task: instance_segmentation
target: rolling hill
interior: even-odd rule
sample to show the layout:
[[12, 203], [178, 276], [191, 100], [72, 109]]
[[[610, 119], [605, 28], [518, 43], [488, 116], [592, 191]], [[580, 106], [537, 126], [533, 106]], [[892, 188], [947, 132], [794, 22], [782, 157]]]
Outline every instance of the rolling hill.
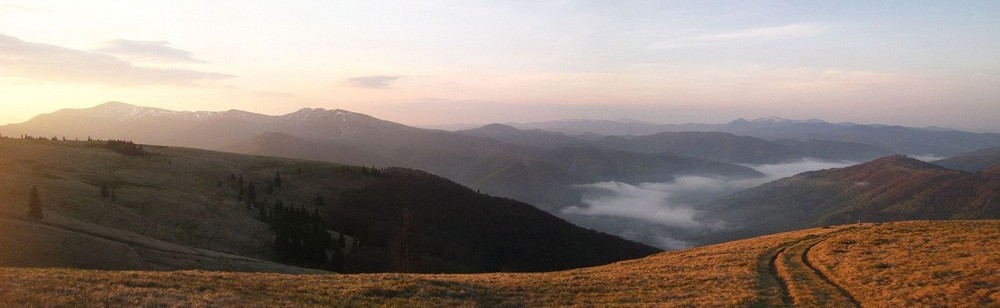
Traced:
[[923, 219], [1000, 219], [1000, 174], [991, 171], [972, 173], [951, 170], [904, 156], [889, 156], [866, 163], [843, 168], [808, 172], [776, 181], [740, 192], [713, 205], [708, 215], [731, 224], [736, 238], [809, 227], [855, 222], [878, 222]]
[[[251, 156], [172, 147], [144, 146], [145, 156], [127, 156], [106, 147], [106, 142], [64, 141], [4, 138], [0, 140], [0, 220], [5, 236], [0, 242], [19, 249], [0, 249], [0, 264], [22, 266], [59, 266], [104, 269], [198, 269], [255, 271], [302, 272], [307, 270], [278, 263], [354, 272], [456, 272], [535, 271], [574, 268], [645, 256], [660, 250], [575, 226], [525, 203], [480, 194], [438, 176], [404, 168], [366, 168], [309, 161]], [[32, 186], [38, 189], [45, 217], [37, 221], [26, 216]]]
[[975, 172], [982, 171], [993, 166], [1000, 164], [1000, 147], [994, 147], [957, 155], [956, 156], [940, 160], [934, 161], [932, 163], [951, 169], [970, 172]]
[[66, 269], [0, 268], [0, 303], [7, 305], [73, 306], [83, 304], [146, 306], [514, 306], [954, 306], [994, 306], [1000, 304], [1000, 222], [988, 221], [909, 222], [849, 225], [796, 231], [673, 252], [596, 267], [555, 272], [452, 275], [381, 274], [348, 275], [284, 275], [188, 271], [174, 272], [85, 271]]

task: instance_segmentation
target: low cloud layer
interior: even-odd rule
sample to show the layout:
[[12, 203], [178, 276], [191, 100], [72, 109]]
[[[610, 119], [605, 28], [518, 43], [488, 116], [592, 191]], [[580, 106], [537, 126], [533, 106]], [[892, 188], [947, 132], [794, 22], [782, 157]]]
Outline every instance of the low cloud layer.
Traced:
[[235, 77], [233, 75], [173, 68], [154, 68], [138, 66], [130, 62], [108, 55], [66, 48], [47, 44], [26, 42], [14, 37], [0, 34], [0, 76], [16, 77], [44, 81], [98, 84], [123, 86], [154, 85], [198, 86], [200, 82], [213, 81]]
[[915, 156], [909, 156], [912, 157], [912, 158], [926, 162], [931, 162], [948, 158], [949, 157], [945, 157], [933, 155], [917, 155]]
[[670, 193], [665, 189], [668, 184], [660, 183], [646, 183], [634, 185], [618, 182], [601, 182], [578, 186], [588, 191], [583, 200], [586, 207], [580, 207], [574, 206], [563, 209], [563, 213], [568, 214], [598, 216], [615, 216], [636, 219], [659, 224], [670, 227], [687, 228], [696, 228], [703, 225], [693, 219], [698, 212], [691, 208], [680, 206], [668, 206]]
[[[577, 186], [585, 191], [581, 206], [573, 206], [562, 209], [562, 214], [634, 219], [635, 220], [671, 229], [687, 230], [691, 232], [716, 231], [725, 228], [725, 223], [716, 221], [710, 222], [696, 220], [701, 211], [696, 206], [702, 202], [717, 199], [736, 192], [782, 178], [808, 171], [845, 167], [852, 163], [803, 160], [789, 163], [764, 165], [747, 165], [764, 174], [766, 177], [750, 179], [735, 179], [716, 177], [694, 176], [681, 176], [670, 182], [662, 183], [642, 183], [634, 185], [620, 182], [602, 182]], [[673, 238], [667, 234], [657, 234], [651, 237], [663, 239], [658, 247], [672, 249], [685, 242]]]
[[405, 76], [393, 75], [378, 75], [374, 76], [364, 76], [349, 78], [344, 81], [343, 84], [348, 86], [373, 89], [391, 89], [393, 83], [394, 83]]
[[167, 41], [143, 41], [119, 39], [107, 42], [101, 47], [93, 51], [97, 52], [126, 57], [132, 59], [143, 61], [164, 62], [199, 63], [206, 63], [202, 60], [195, 59], [192, 52], [178, 49], [171, 47]]

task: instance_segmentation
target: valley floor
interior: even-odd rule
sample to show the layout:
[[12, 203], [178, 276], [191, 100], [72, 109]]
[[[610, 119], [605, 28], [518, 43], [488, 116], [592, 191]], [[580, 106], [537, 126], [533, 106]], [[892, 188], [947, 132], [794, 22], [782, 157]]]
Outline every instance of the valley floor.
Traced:
[[100, 271], [12, 268], [0, 269], [0, 305], [7, 306], [138, 306], [206, 306], [358, 306], [381, 305], [423, 306], [582, 306], [599, 305], [626, 306], [735, 306], [760, 305], [831, 306], [1000, 306], [1000, 221], [948, 221], [848, 225], [798, 231], [673, 252], [603, 266], [549, 273], [454, 275], [375, 274], [363, 275], [299, 275], [189, 271], [165, 272]]

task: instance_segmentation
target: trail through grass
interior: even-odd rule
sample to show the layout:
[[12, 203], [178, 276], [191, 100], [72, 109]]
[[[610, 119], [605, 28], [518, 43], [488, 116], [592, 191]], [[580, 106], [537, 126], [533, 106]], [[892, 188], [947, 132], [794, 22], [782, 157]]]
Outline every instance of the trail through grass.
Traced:
[[809, 260], [809, 252], [812, 247], [828, 239], [834, 234], [847, 230], [843, 229], [838, 231], [820, 235], [812, 235], [801, 238], [790, 244], [775, 255], [774, 269], [785, 288], [792, 304], [796, 306], [852, 307], [859, 307], [860, 303], [847, 291], [826, 277], [819, 269], [815, 268]]

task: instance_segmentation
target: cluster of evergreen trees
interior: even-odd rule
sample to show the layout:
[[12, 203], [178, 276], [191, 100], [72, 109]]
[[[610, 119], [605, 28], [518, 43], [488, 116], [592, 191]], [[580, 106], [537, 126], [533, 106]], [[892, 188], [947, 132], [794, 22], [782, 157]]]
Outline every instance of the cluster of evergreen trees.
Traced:
[[[29, 135], [25, 134], [21, 134], [19, 139], [30, 140], [44, 140], [59, 141], [59, 140], [63, 141], [67, 141], [67, 138], [64, 136], [60, 138], [61, 137], [54, 136], [50, 138], [42, 137], [36, 137]], [[0, 139], [14, 139], [10, 136], [5, 136], [1, 134], [0, 135]], [[74, 139], [74, 141], [79, 141], [78, 139]], [[92, 141], [94, 140], [89, 140]]]
[[[255, 182], [251, 180], [250, 182], [245, 184], [243, 177], [236, 178], [235, 174], [231, 174], [231, 180], [235, 179], [238, 185], [237, 198], [238, 200], [246, 202], [248, 208], [258, 207], [258, 199], [257, 190]], [[272, 181], [267, 182], [266, 186], [264, 186], [264, 192], [268, 194], [274, 194], [275, 190], [279, 188], [284, 184], [279, 171], [275, 176]]]
[[[242, 177], [232, 174], [229, 180], [235, 180], [237, 185], [237, 199], [245, 203], [248, 209], [257, 208], [260, 221], [268, 223], [276, 235], [273, 247], [279, 262], [298, 266], [325, 269], [340, 272], [344, 271], [344, 249], [346, 245], [346, 239], [342, 234], [336, 239], [327, 231], [328, 225], [315, 209], [311, 214], [305, 208], [286, 206], [281, 199], [275, 199], [274, 204], [269, 206], [266, 199], [262, 202], [258, 192], [258, 184], [253, 180], [246, 180]], [[280, 172], [276, 172], [273, 178], [262, 185], [263, 193], [272, 194], [286, 184]], [[317, 197], [314, 201], [318, 206], [324, 203], [322, 197]]]
[[122, 154], [130, 156], [142, 156], [147, 155], [143, 148], [142, 144], [136, 144], [132, 141], [116, 140], [108, 140], [106, 147], [111, 149]]
[[343, 249], [346, 244], [345, 237], [341, 235], [335, 240], [327, 230], [327, 224], [315, 209], [311, 214], [303, 208], [286, 207], [279, 198], [275, 203], [270, 212], [261, 218], [269, 224], [276, 235], [274, 247], [280, 261], [284, 263], [313, 268], [320, 268], [343, 272]]
[[103, 200], [104, 199], [109, 199], [112, 201], [117, 201], [117, 194], [115, 190], [110, 189], [106, 182], [102, 182], [100, 186], [100, 194]]

